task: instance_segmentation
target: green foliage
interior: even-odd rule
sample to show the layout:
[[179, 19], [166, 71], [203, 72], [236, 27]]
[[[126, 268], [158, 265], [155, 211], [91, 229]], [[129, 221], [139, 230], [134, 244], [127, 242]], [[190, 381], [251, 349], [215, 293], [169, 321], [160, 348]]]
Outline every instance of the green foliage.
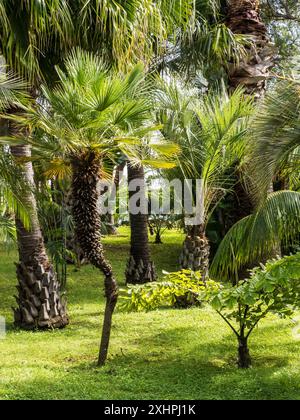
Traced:
[[207, 224], [216, 206], [233, 186], [233, 178], [232, 171], [227, 171], [244, 155], [246, 142], [249, 134], [249, 118], [253, 111], [251, 99], [245, 97], [242, 90], [238, 89], [229, 97], [224, 87], [221, 87], [218, 93], [212, 93], [200, 99], [198, 93], [193, 89], [188, 89], [181, 84], [179, 80], [174, 79], [167, 83], [158, 80], [157, 99], [157, 116], [158, 122], [163, 124], [163, 133], [165, 138], [169, 139], [174, 143], [178, 144], [182, 152], [177, 159], [177, 167], [166, 172], [166, 176], [170, 179], [194, 179], [203, 180], [203, 193], [201, 209], [205, 225]]
[[138, 61], [149, 62], [155, 54], [163, 50], [166, 39], [178, 29], [184, 30], [192, 25], [194, 14], [194, 6], [191, 0], [170, 1], [160, 0], [54, 0], [33, 1], [23, 0], [2, 0], [0, 4], [0, 47], [9, 65], [20, 74], [24, 75], [38, 87], [41, 79], [49, 81], [55, 79], [54, 65], [60, 64], [73, 47], [78, 46], [90, 51], [99, 52], [105, 62], [120, 68], [127, 68]]
[[300, 170], [299, 160], [300, 156], [300, 88], [299, 83], [283, 81], [277, 84], [276, 88], [270, 91], [260, 106], [253, 122], [253, 140], [249, 145], [250, 149], [249, 156], [250, 161], [248, 170], [253, 179], [255, 196], [259, 201], [265, 197], [272, 181], [278, 174], [286, 180], [286, 188], [299, 188]]
[[227, 324], [235, 335], [242, 347], [239, 357], [239, 366], [245, 368], [250, 367], [251, 361], [247, 344], [247, 340], [260, 321], [270, 313], [274, 313], [282, 317], [290, 317], [300, 306], [300, 253], [280, 259], [267, 262], [266, 266], [254, 268], [248, 280], [240, 281], [233, 285], [227, 284], [222, 284], [209, 280], [204, 283], [201, 279], [201, 274], [192, 272], [188, 270], [169, 274], [160, 282], [137, 286], [129, 286], [126, 296], [122, 296], [123, 308], [136, 311], [151, 310], [164, 306], [174, 306], [177, 299], [191, 295], [201, 302], [208, 302]]
[[228, 285], [223, 286], [219, 291], [214, 291], [208, 290], [207, 298], [212, 306], [230, 326], [236, 335], [248, 338], [253, 330], [266, 315], [271, 312], [283, 317], [291, 316], [300, 306], [300, 253], [277, 260], [268, 261], [265, 266], [255, 268], [251, 273], [250, 278], [237, 284], [232, 286]]
[[[49, 400], [132, 399], [153, 400], [157, 399], [234, 400], [299, 400], [300, 374], [299, 341], [293, 338], [291, 330], [296, 326], [295, 322], [270, 315], [261, 321], [261, 326], [251, 338], [251, 347], [254, 360], [253, 368], [246, 372], [236, 369], [231, 350], [235, 344], [233, 335], [224, 327], [223, 322], [209, 306], [193, 307], [185, 310], [175, 309], [164, 309], [139, 313], [116, 310], [111, 346], [110, 359], [106, 367], [97, 370], [95, 358], [99, 343], [99, 311], [104, 311], [105, 300], [99, 276], [91, 266], [87, 265], [75, 272], [72, 266], [68, 267], [68, 307], [71, 323], [68, 329], [42, 332], [17, 331], [13, 329], [13, 315], [10, 307], [14, 304], [15, 283], [15, 272], [14, 263], [17, 259], [17, 250], [8, 254], [0, 248], [0, 314], [6, 318], [8, 329], [6, 339], [0, 341], [1, 365], [0, 400], [44, 400], [46, 395]], [[158, 274], [163, 268], [175, 272], [180, 245], [184, 238], [183, 234], [177, 231], [167, 231], [162, 245], [150, 244], [152, 254], [155, 260]], [[129, 250], [129, 228], [119, 227], [119, 235], [104, 238], [106, 253], [118, 278], [122, 281]]]
[[[13, 219], [12, 214], [16, 213], [27, 228], [30, 224], [28, 210], [22, 200], [23, 192], [30, 187], [24, 182], [21, 170], [16, 162], [12, 158], [9, 152], [8, 148], [0, 145], [0, 242], [15, 239], [15, 230], [13, 224]], [[7, 73], [6, 67], [0, 64], [0, 111], [4, 112], [9, 106], [17, 106], [27, 98], [23, 92], [25, 85], [21, 80], [17, 78], [11, 73]], [[6, 132], [6, 124], [1, 125], [1, 132]]]
[[[68, 172], [67, 168], [73, 158], [78, 157], [90, 152], [109, 158], [121, 148], [124, 152], [132, 140], [139, 141], [134, 130], [144, 128], [144, 136], [147, 131], [146, 124], [149, 118], [150, 100], [146, 97], [143, 68], [140, 64], [136, 66], [125, 76], [109, 71], [99, 58], [78, 49], [73, 51], [65, 62], [65, 71], [58, 69], [60, 83], [55, 90], [45, 86], [41, 87], [46, 105], [37, 107], [33, 104], [25, 106], [22, 115], [6, 116], [21, 125], [30, 126], [32, 130], [31, 135], [26, 138], [26, 142], [30, 144], [36, 156], [52, 163], [47, 171], [48, 176], [65, 177]], [[22, 135], [12, 138], [11, 143], [24, 142]]]
[[263, 260], [270, 250], [276, 249], [280, 240], [284, 244], [293, 243], [300, 231], [300, 193], [292, 191], [280, 191], [269, 194], [266, 200], [253, 214], [246, 217], [235, 224], [228, 232], [220, 244], [216, 254], [211, 265], [210, 272], [211, 276], [218, 279], [227, 280], [232, 279], [235, 275], [236, 271], [248, 264], [253, 264]]
[[228, 65], [233, 62], [237, 63], [246, 54], [246, 50], [245, 46], [249, 46], [251, 42], [246, 35], [233, 33], [224, 22], [224, 2], [217, 0], [197, 0], [195, 3], [195, 18], [192, 25], [188, 26], [185, 31], [181, 31], [176, 37], [169, 42], [166, 54], [166, 58], [161, 64], [162, 68], [166, 67], [170, 70], [184, 75], [184, 77], [190, 80], [196, 80], [206, 87], [211, 82], [215, 82], [227, 78]]
[[[196, 295], [198, 300], [209, 302], [216, 311], [228, 322], [233, 319], [244, 332], [248, 329], [248, 336], [252, 332], [257, 323], [270, 312], [285, 316], [292, 315], [295, 309], [300, 307], [300, 253], [277, 260], [267, 261], [266, 266], [254, 268], [249, 279], [233, 285], [218, 283], [210, 279], [204, 283], [201, 279], [201, 273], [188, 270], [166, 274], [163, 281], [128, 287], [126, 294], [122, 296], [122, 307], [129, 310], [151, 310], [163, 306], [174, 306], [176, 298], [184, 296], [188, 293]], [[236, 334], [240, 333], [231, 325]]]
[[0, 204], [0, 242], [1, 244], [10, 245], [16, 240], [16, 232], [14, 219], [10, 213], [8, 212], [7, 207], [3, 205], [2, 207]]
[[203, 294], [207, 288], [214, 290], [219, 288], [218, 284], [211, 280], [209, 280], [204, 283], [201, 277], [201, 273], [188, 270], [182, 270], [182, 271], [171, 273], [167, 273], [162, 281], [158, 282], [153, 282], [142, 285], [130, 285], [126, 291], [122, 289], [121, 300], [121, 307], [128, 310], [142, 311], [143, 310], [152, 310], [164, 306], [174, 306], [176, 303], [178, 298], [184, 298], [191, 299], [195, 297], [201, 301]]

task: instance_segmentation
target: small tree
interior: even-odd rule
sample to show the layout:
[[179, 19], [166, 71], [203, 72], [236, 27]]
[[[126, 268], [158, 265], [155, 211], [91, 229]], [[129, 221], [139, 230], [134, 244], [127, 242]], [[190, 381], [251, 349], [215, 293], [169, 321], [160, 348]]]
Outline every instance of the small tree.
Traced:
[[153, 309], [160, 306], [173, 306], [177, 298], [191, 292], [200, 301], [206, 301], [214, 308], [234, 333], [238, 341], [238, 367], [248, 369], [251, 365], [251, 359], [248, 344], [249, 337], [262, 319], [272, 312], [282, 317], [287, 317], [292, 315], [295, 309], [300, 307], [300, 253], [297, 254], [280, 259], [267, 262], [265, 266], [258, 267], [253, 270], [249, 279], [238, 283], [232, 286], [228, 284], [222, 285], [211, 280], [204, 283], [201, 279], [201, 275], [185, 270], [178, 273], [168, 274], [163, 282], [151, 284], [129, 289], [124, 306], [131, 309], [138, 310]]
[[148, 219], [149, 226], [150, 232], [151, 235], [155, 235], [155, 239], [154, 243], [157, 244], [162, 244], [162, 235], [168, 230], [172, 229], [174, 226], [176, 219], [173, 215], [167, 214], [151, 214]]
[[247, 368], [251, 366], [251, 359], [248, 346], [248, 341], [251, 334], [260, 321], [264, 318], [271, 312], [275, 313], [282, 317], [292, 316], [295, 308], [300, 306], [300, 254], [297, 255], [267, 262], [265, 266], [255, 268], [252, 272], [250, 279], [238, 283], [234, 286], [226, 286], [216, 292], [209, 293], [209, 301], [212, 306], [228, 325], [236, 336], [238, 341], [238, 364], [240, 368]]

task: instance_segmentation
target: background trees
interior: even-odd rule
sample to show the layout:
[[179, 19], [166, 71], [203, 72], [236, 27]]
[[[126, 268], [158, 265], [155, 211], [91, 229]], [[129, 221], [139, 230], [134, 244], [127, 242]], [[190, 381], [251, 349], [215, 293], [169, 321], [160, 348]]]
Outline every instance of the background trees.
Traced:
[[[11, 147], [12, 159], [3, 147], [0, 164], [11, 174], [11, 169], [18, 168], [27, 185], [23, 198], [31, 223], [29, 227], [19, 202], [8, 208], [9, 199], [16, 200], [17, 194], [7, 192], [13, 176], [4, 176], [1, 182], [6, 190], [6, 204], [1, 203], [2, 230], [12, 234], [12, 207], [15, 213], [20, 259], [18, 267], [18, 309], [15, 313], [16, 324], [25, 328], [45, 328], [66, 326], [68, 319], [53, 265], [47, 254], [38, 212], [39, 198], [35, 191], [51, 182], [51, 189], [60, 178], [68, 181], [62, 188], [60, 205], [64, 206], [64, 195], [71, 185], [73, 199], [71, 203], [76, 235], [88, 260], [105, 274], [106, 309], [99, 363], [104, 363], [107, 353], [112, 316], [117, 300], [117, 285], [110, 266], [104, 257], [101, 239], [101, 221], [97, 207], [99, 197], [98, 184], [101, 179], [112, 179], [113, 167], [120, 163], [120, 155], [128, 164], [129, 181], [139, 178], [142, 192], [146, 184], [144, 169], [162, 151], [166, 155], [166, 144], [161, 144], [163, 136], [178, 145], [170, 151], [175, 155], [181, 147], [176, 168], [156, 162], [156, 167], [173, 170], [165, 171], [169, 177], [200, 179], [200, 185], [191, 188], [193, 204], [199, 220], [191, 224], [185, 218], [187, 235], [181, 259], [182, 267], [202, 272], [203, 279], [207, 279], [210, 262], [209, 222], [212, 218], [224, 237], [233, 213], [232, 194], [236, 193], [240, 205], [243, 197], [254, 199], [241, 213], [247, 217], [239, 220], [226, 235], [216, 254], [210, 274], [230, 277], [247, 263], [258, 263], [272, 253], [280, 240], [293, 238], [298, 232], [299, 195], [297, 191], [283, 191], [268, 195], [274, 186], [299, 189], [298, 150], [298, 86], [294, 84], [278, 90], [254, 111], [249, 96], [262, 98], [274, 61], [274, 51], [259, 13], [259, 2], [252, 0], [190, 2], [93, 0], [24, 2], [3, 1], [0, 7], [0, 47], [9, 68], [14, 70], [27, 81], [26, 89], [32, 96], [32, 102], [11, 101], [11, 93], [2, 85], [3, 96], [10, 133], [3, 141], [17, 140]], [[142, 282], [155, 280], [154, 266], [149, 252], [147, 215], [130, 213], [131, 231], [131, 254], [126, 272], [127, 282]], [[286, 2], [276, 13], [294, 21], [298, 11]], [[156, 146], [140, 141], [150, 130], [159, 133]], [[157, 105], [154, 109], [144, 78], [156, 92]], [[144, 146], [152, 152], [146, 159], [140, 152]], [[268, 9], [272, 12], [281, 2], [269, 2]], [[33, 159], [48, 161], [47, 168], [38, 165]], [[147, 76], [142, 75], [138, 61], [143, 61]], [[158, 127], [152, 124], [153, 111], [157, 113]], [[154, 79], [159, 72], [164, 82], [159, 83]], [[90, 52], [85, 53], [73, 47], [81, 46]], [[222, 205], [222, 217], [217, 219], [216, 214]], [[180, 75], [174, 82], [173, 71]], [[215, 82], [222, 75], [224, 83]], [[71, 49], [72, 57], [64, 61]], [[249, 119], [256, 111], [257, 117]]]
[[[9, 67], [29, 82], [31, 91], [35, 97], [41, 96], [40, 87], [41, 81], [46, 82], [50, 86], [58, 81], [55, 66], [63, 63], [64, 58], [73, 47], [81, 46], [88, 50], [101, 55], [103, 61], [110, 67], [116, 67], [123, 70], [130, 67], [139, 60], [149, 63], [154, 57], [165, 49], [164, 43], [172, 32], [179, 28], [183, 29], [189, 25], [194, 15], [194, 10], [190, 0], [170, 3], [162, 1], [157, 2], [136, 0], [127, 2], [94, 0], [31, 2], [23, 0], [21, 2], [5, 1], [1, 3], [0, 24], [0, 49]], [[18, 240], [22, 241], [24, 234], [27, 243], [37, 243], [34, 252], [38, 256], [39, 264], [45, 260], [45, 251], [44, 240], [40, 232], [38, 244], [35, 240], [36, 235], [32, 235], [32, 240], [27, 240], [30, 234], [22, 224], [22, 220], [16, 220], [18, 227]], [[36, 229], [41, 230], [36, 211], [37, 205], [35, 196], [28, 193], [27, 202], [32, 204], [31, 213], [35, 215]], [[17, 148], [12, 148], [12, 153], [26, 158], [30, 157], [30, 147], [19, 144]], [[33, 169], [29, 158], [27, 164], [23, 166], [24, 175], [33, 187]], [[28, 262], [22, 261], [23, 255], [20, 253], [20, 260], [25, 266]], [[20, 250], [24, 246], [20, 242]], [[49, 270], [46, 263], [44, 269]]]

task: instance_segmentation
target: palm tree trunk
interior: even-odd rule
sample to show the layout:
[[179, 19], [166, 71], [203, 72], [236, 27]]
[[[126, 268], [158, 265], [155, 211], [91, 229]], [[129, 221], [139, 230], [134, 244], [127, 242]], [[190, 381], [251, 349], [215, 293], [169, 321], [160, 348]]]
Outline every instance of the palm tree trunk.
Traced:
[[187, 235], [183, 244], [183, 249], [180, 258], [180, 265], [182, 269], [189, 269], [195, 271], [201, 271], [203, 280], [208, 277], [209, 262], [210, 248], [208, 240], [205, 233], [205, 227], [200, 225], [195, 225], [191, 230], [190, 234]]
[[247, 55], [237, 63], [230, 66], [229, 71], [229, 85], [231, 90], [235, 89], [239, 86], [244, 86], [246, 93], [253, 95], [258, 99], [264, 94], [266, 81], [269, 76], [270, 70], [274, 64], [274, 57], [275, 51], [274, 47], [270, 42], [267, 33], [266, 26], [260, 18], [259, 7], [259, 0], [229, 0], [226, 15], [226, 24], [231, 31], [236, 34], [243, 34], [249, 36], [252, 43], [251, 47], [248, 47]]
[[29, 146], [24, 145], [20, 146], [11, 147], [11, 153], [17, 160], [26, 159], [22, 166], [23, 176], [28, 185], [28, 191], [23, 195], [23, 200], [30, 213], [30, 229], [26, 229], [21, 220], [16, 217], [16, 222], [19, 256], [19, 263], [17, 264], [18, 292], [16, 299], [19, 308], [14, 308], [15, 322], [16, 326], [26, 329], [62, 328], [68, 324], [68, 316], [66, 310], [66, 304], [62, 299], [60, 293], [60, 288], [55, 271], [47, 256], [43, 238], [38, 218], [36, 199], [33, 192], [34, 186], [34, 175], [32, 163], [28, 160], [31, 156], [31, 151]]
[[[120, 182], [120, 178], [122, 175], [126, 163], [125, 161], [121, 163], [116, 167], [114, 176], [113, 181], [115, 188], [114, 192], [111, 196], [112, 201], [113, 200], [117, 198], [116, 197], [119, 187]], [[108, 221], [107, 226], [109, 235], [116, 235], [118, 232], [115, 223], [114, 214], [109, 212], [108, 217]]]
[[[148, 215], [141, 211], [137, 214], [133, 214], [132, 207], [130, 201], [136, 192], [134, 191], [129, 191], [129, 212], [131, 232], [131, 241], [130, 256], [125, 273], [127, 283], [136, 284], [144, 283], [154, 281], [156, 277], [154, 264], [151, 260], [150, 254], [148, 232]], [[133, 166], [128, 163], [128, 181], [129, 185], [133, 180], [140, 180], [140, 194], [145, 197], [146, 189], [143, 166]]]
[[74, 158], [72, 162], [73, 173], [72, 186], [72, 212], [75, 224], [75, 233], [82, 250], [89, 261], [104, 274], [105, 278], [104, 286], [105, 290], [106, 304], [99, 355], [98, 364], [103, 365], [107, 358], [111, 330], [112, 318], [117, 301], [118, 295], [118, 287], [110, 265], [105, 259], [101, 239], [101, 220], [98, 205], [99, 195], [98, 184], [100, 179], [99, 175], [100, 171], [100, 161], [95, 154], [91, 153], [84, 156]]
[[[226, 24], [233, 33], [248, 35], [253, 44], [248, 49], [246, 56], [236, 64], [229, 67], [228, 79], [229, 83], [229, 90], [232, 91], [241, 86], [245, 89], [245, 93], [251, 95], [257, 100], [263, 97], [265, 92], [266, 82], [270, 74], [270, 70], [274, 65], [276, 51], [273, 45], [268, 38], [266, 26], [260, 17], [259, 0], [229, 0], [227, 9]], [[234, 201], [235, 210], [231, 218], [228, 228], [229, 228], [244, 217], [249, 215], [255, 208], [252, 198], [245, 188], [240, 175], [237, 171], [237, 182], [234, 189], [235, 196]], [[251, 265], [242, 268], [239, 274], [242, 278], [247, 277]], [[270, 252], [269, 258], [280, 251], [280, 244], [275, 249]], [[272, 184], [271, 190], [274, 188]]]

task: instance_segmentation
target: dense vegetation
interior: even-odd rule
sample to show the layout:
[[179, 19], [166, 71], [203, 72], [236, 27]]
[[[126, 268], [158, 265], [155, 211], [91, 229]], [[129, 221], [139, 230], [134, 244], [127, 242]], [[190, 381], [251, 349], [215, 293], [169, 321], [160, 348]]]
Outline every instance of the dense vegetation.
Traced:
[[[97, 370], [95, 357], [99, 339], [99, 316], [103, 314], [104, 307], [101, 286], [93, 268], [86, 266], [76, 273], [71, 266], [68, 275], [68, 290], [69, 312], [72, 321], [68, 329], [46, 332], [32, 333], [15, 331], [10, 307], [13, 303], [15, 276], [12, 264], [17, 257], [16, 251], [11, 252], [8, 257], [5, 251], [1, 251], [1, 313], [8, 317], [9, 327], [7, 339], [0, 341], [2, 358], [0, 392], [1, 399], [173, 399], [299, 399], [299, 342], [291, 335], [299, 316], [294, 316], [294, 320], [282, 320], [270, 314], [255, 332], [250, 342], [254, 368], [244, 371], [236, 369], [235, 338], [213, 309], [194, 307], [187, 309], [167, 309], [136, 313], [124, 312], [117, 308], [113, 330], [109, 360], [106, 367]], [[151, 244], [151, 249], [159, 274], [163, 270], [173, 271], [177, 269], [177, 257], [183, 236], [180, 232], [170, 231], [165, 234], [163, 246]], [[122, 278], [128, 252], [129, 228], [121, 228], [118, 236], [104, 239], [108, 257], [113, 261], [113, 268], [118, 278]]]
[[[298, 314], [300, 303], [300, 118], [299, 47], [300, 6], [289, 0], [182, 0], [178, 1], [158, 0], [41, 0], [0, 0], [0, 261], [1, 327], [6, 322], [10, 330], [1, 343], [8, 356], [4, 358], [4, 386], [0, 398], [41, 398], [39, 384], [49, 382], [48, 398], [66, 397], [127, 398], [277, 398], [276, 379], [284, 385], [280, 398], [297, 398], [295, 383], [297, 332], [288, 340], [289, 319]], [[233, 372], [234, 364], [228, 353], [232, 332], [238, 344], [237, 368], [255, 368], [251, 374]], [[168, 391], [167, 380], [159, 382], [162, 374], [172, 381], [179, 370], [189, 372], [185, 380]], [[102, 327], [96, 372], [92, 369], [95, 361], [99, 311]], [[115, 376], [123, 386], [108, 395], [108, 375]], [[14, 354], [15, 383], [8, 385], [5, 378]], [[53, 376], [39, 368], [48, 353], [50, 370], [53, 362]], [[220, 381], [210, 388], [210, 384], [223, 370], [223, 395]], [[157, 370], [162, 372], [149, 385], [148, 376]], [[272, 364], [265, 353], [277, 359], [280, 349], [282, 360]], [[86, 383], [86, 391], [76, 390], [75, 382]], [[34, 363], [38, 366], [32, 372], [22, 365]], [[228, 393], [240, 380], [239, 393]], [[92, 375], [100, 374], [95, 380], [86, 378], [89, 367]], [[204, 379], [194, 387], [200, 371]], [[137, 381], [133, 369], [143, 372]], [[199, 372], [192, 373], [192, 365], [199, 365]], [[254, 391], [254, 377], [261, 385]], [[26, 341], [26, 350], [20, 353], [19, 349]], [[98, 380], [104, 391], [97, 393]], [[82, 341], [90, 347], [82, 351]], [[286, 319], [278, 322], [273, 315]], [[293, 374], [292, 384], [286, 378]]]

